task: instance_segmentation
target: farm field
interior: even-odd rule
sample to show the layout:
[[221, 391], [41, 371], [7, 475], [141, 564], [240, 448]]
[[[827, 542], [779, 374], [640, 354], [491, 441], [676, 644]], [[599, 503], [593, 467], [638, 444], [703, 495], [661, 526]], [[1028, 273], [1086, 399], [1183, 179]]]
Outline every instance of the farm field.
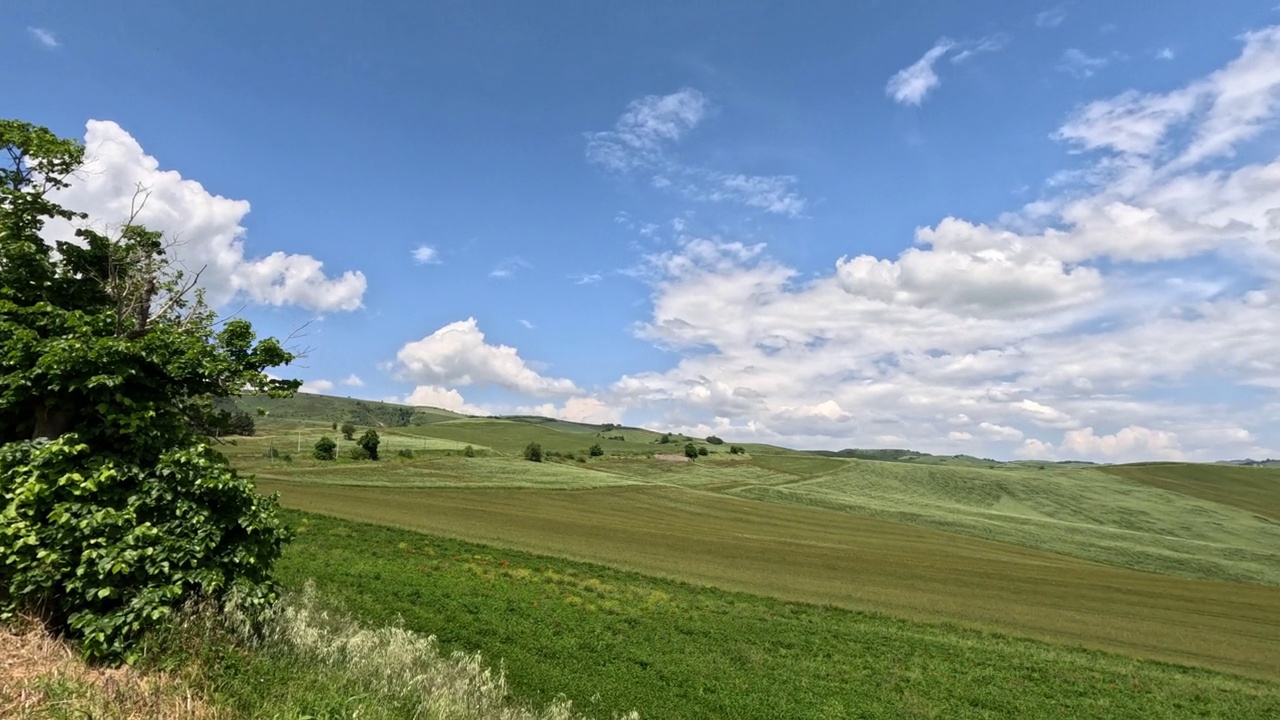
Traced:
[[563, 693], [594, 718], [607, 718], [634, 709], [644, 718], [737, 719], [816, 718], [1103, 718], [1263, 720], [1280, 714], [1280, 684], [944, 625], [919, 623], [813, 603], [798, 603], [681, 583], [608, 567], [312, 515], [292, 516], [302, 530], [278, 568], [285, 582], [294, 587], [313, 579], [320, 594], [373, 623], [393, 623], [438, 636], [447, 648], [477, 650], [505, 667], [513, 693], [542, 704]]
[[[310, 459], [309, 446], [324, 434], [336, 438], [332, 420], [272, 416], [260, 422], [260, 434], [224, 447], [236, 466], [257, 475], [260, 491], [279, 492], [284, 505], [307, 513], [307, 529], [286, 557], [287, 577], [294, 586], [309, 578], [373, 623], [402, 618], [413, 628], [506, 662], [514, 688], [541, 702], [562, 691], [600, 711], [650, 708], [659, 717], [828, 717], [863, 703], [866, 717], [1032, 717], [1071, 712], [1080, 717], [1249, 717], [1275, 706], [1280, 667], [1280, 471], [1268, 468], [1166, 464], [1123, 466], [1012, 463], [916, 455], [902, 461], [856, 459], [755, 444], [732, 456], [725, 445], [638, 430], [521, 418], [442, 418], [402, 427], [379, 426], [380, 462], [347, 460], [342, 440], [337, 463]], [[658, 620], [619, 611], [625, 598], [562, 579], [548, 598], [521, 597], [528, 577], [508, 574], [518, 556], [529, 573], [555, 573], [690, 596], [678, 638], [644, 625]], [[986, 677], [1019, 691], [962, 689], [954, 705], [928, 673], [971, 681], [965, 669], [1011, 662], [1031, 675]], [[629, 631], [663, 637], [688, 653], [753, 659], [747, 668], [671, 657], [671, 652], [616, 644]], [[460, 547], [467, 543], [460, 566], [435, 560], [396, 570], [404, 547]], [[1156, 699], [1143, 711], [1094, 687], [1125, 686], [1140, 667]], [[835, 665], [796, 687], [784, 684], [786, 666], [805, 668], [811, 653]], [[908, 646], [879, 638], [851, 656], [844, 633], [890, 632]], [[687, 441], [709, 452], [692, 463], [653, 460], [654, 453], [680, 453]], [[520, 453], [532, 441], [551, 455], [545, 463], [528, 463]], [[589, 686], [569, 670], [587, 661], [601, 667]], [[875, 676], [880, 689], [840, 690], [839, 684]], [[752, 696], [714, 678], [722, 672], [761, 691]], [[1082, 690], [1063, 701], [1065, 677]], [[1188, 698], [1173, 687], [1203, 687]], [[650, 590], [623, 592], [633, 602]], [[785, 647], [787, 662], [768, 659]], [[1094, 669], [1079, 677], [1071, 664]], [[547, 622], [561, 635], [545, 637]]]

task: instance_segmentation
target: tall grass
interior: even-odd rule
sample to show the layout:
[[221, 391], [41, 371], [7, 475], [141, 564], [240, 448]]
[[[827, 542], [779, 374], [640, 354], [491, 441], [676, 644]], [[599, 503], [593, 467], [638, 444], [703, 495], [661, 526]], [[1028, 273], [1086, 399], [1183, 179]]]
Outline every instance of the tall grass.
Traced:
[[[321, 601], [310, 582], [297, 592], [284, 595], [265, 619], [251, 622], [232, 605], [220, 615], [206, 610], [191, 612], [176, 633], [159, 645], [168, 647], [169, 659], [185, 666], [199, 666], [210, 699], [246, 717], [293, 719], [332, 717], [399, 720], [576, 720], [581, 717], [568, 699], [558, 698], [539, 709], [512, 698], [503, 668], [489, 668], [478, 652], [443, 652], [435, 637], [414, 632], [398, 625], [370, 628]], [[622, 720], [637, 720], [639, 716], [631, 712]]]

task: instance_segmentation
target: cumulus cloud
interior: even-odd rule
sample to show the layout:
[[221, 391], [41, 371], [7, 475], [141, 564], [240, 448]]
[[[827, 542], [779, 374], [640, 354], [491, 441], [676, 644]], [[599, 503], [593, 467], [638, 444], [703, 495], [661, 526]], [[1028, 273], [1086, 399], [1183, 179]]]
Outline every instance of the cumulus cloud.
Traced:
[[[212, 194], [199, 183], [173, 170], [162, 170], [158, 160], [147, 154], [133, 137], [114, 122], [90, 120], [87, 124], [85, 140], [87, 162], [68, 189], [59, 192], [55, 198], [67, 208], [87, 213], [99, 230], [127, 221], [137, 200], [135, 193], [139, 187], [146, 189], [146, 199], [135, 221], [163, 233], [174, 244], [169, 252], [191, 277], [197, 272], [210, 304], [217, 308], [235, 300], [278, 306], [297, 306], [320, 312], [359, 309], [367, 284], [363, 274], [352, 270], [335, 277], [325, 273], [323, 263], [310, 255], [275, 252], [259, 257], [250, 256], [243, 222], [251, 207], [248, 202]], [[46, 230], [48, 239], [70, 239], [72, 229], [65, 223], [51, 223]]]
[[363, 387], [365, 383], [360, 377], [352, 373], [340, 382], [344, 385], [352, 387]]
[[[1280, 30], [1274, 28], [1243, 35], [1241, 54], [1223, 68], [1166, 93], [1128, 92], [1084, 105], [1067, 118], [1055, 136], [1085, 163], [1080, 173], [1048, 194], [989, 223], [949, 216], [916, 231], [913, 246], [894, 257], [846, 255], [815, 276], [776, 260], [763, 245], [683, 235], [676, 249], [650, 255], [636, 275], [652, 286], [652, 314], [636, 328], [639, 336], [679, 354], [668, 370], [628, 373], [608, 388], [610, 401], [669, 430], [715, 428], [719, 436], [822, 447], [892, 444], [939, 450], [963, 442], [967, 452], [1044, 459], [1213, 458], [1280, 453], [1280, 429], [1268, 407], [1280, 407], [1280, 240], [1280, 160], [1254, 150], [1246, 162], [1232, 161], [1234, 151], [1275, 123], [1280, 82]], [[1182, 394], [1190, 386], [1222, 387], [1231, 401], [1213, 402]]]
[[394, 366], [396, 377], [429, 386], [494, 386], [534, 396], [575, 395], [579, 390], [570, 380], [543, 376], [528, 366], [512, 346], [488, 344], [474, 317], [444, 326], [420, 340], [408, 343], [399, 350]]
[[487, 416], [491, 414], [485, 408], [467, 403], [461, 394], [456, 390], [430, 385], [419, 385], [407, 396], [403, 400], [393, 399], [393, 401], [413, 406], [439, 408], [467, 415], [478, 416]]
[[920, 105], [929, 93], [940, 84], [940, 80], [934, 69], [934, 64], [955, 47], [955, 43], [947, 38], [940, 38], [920, 59], [892, 75], [886, 85], [886, 94], [900, 104]]
[[1176, 460], [1185, 459], [1176, 435], [1171, 433], [1138, 426], [1130, 426], [1108, 435], [1096, 435], [1091, 426], [1067, 432], [1064, 436], [1062, 448], [1067, 454], [1087, 457], [1101, 457], [1111, 461], [1153, 459]]
[[308, 393], [321, 394], [325, 393], [333, 389], [334, 383], [331, 381], [323, 379], [307, 380], [300, 388], [300, 391]]
[[[755, 176], [687, 164], [679, 160], [674, 151], [675, 147], [711, 113], [710, 101], [700, 92], [690, 87], [667, 95], [649, 95], [631, 102], [612, 130], [586, 133], [586, 156], [588, 161], [619, 173], [642, 172], [650, 177], [650, 184], [657, 189], [669, 189], [695, 201], [708, 202], [732, 202], [776, 214], [796, 216], [803, 212], [806, 202], [797, 189], [798, 179], [785, 175]], [[625, 212], [614, 219], [629, 227], [635, 226]]]
[[591, 424], [620, 423], [622, 419], [622, 414], [619, 408], [613, 406], [598, 398], [592, 397], [577, 397], [568, 399], [562, 404], [546, 403], [533, 406], [520, 406], [508, 414], [532, 415], [555, 418], [568, 421]]
[[433, 247], [429, 245], [419, 245], [412, 251], [412, 258], [416, 264], [440, 264], [439, 252]]

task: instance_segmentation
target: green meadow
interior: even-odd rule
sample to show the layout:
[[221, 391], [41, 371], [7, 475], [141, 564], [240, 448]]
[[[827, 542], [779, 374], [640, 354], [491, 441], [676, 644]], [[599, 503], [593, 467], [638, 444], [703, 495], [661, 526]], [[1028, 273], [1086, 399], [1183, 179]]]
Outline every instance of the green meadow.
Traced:
[[[635, 429], [530, 418], [461, 418], [442, 412], [301, 397], [302, 408], [277, 400], [260, 419], [258, 435], [233, 439], [223, 448], [238, 467], [257, 476], [260, 491], [277, 492], [302, 530], [282, 561], [283, 580], [295, 590], [312, 581], [321, 595], [373, 625], [397, 624], [503, 665], [515, 696], [540, 704], [567, 697], [578, 710], [602, 717], [637, 709], [645, 717], [754, 718], [799, 717], [1182, 717], [1263, 718], [1280, 711], [1280, 469], [1168, 464], [1109, 466], [997, 462], [976, 458], [860, 451], [853, 457], [750, 444], [742, 455], [728, 453], [729, 445]], [[378, 462], [351, 460], [333, 424], [343, 421], [346, 415], [372, 418], [382, 440]], [[339, 440], [338, 461], [312, 460], [309, 447], [323, 435]], [[680, 454], [688, 441], [708, 451], [692, 463], [655, 460], [654, 454]], [[550, 456], [542, 463], [524, 461], [522, 450], [534, 441]]]

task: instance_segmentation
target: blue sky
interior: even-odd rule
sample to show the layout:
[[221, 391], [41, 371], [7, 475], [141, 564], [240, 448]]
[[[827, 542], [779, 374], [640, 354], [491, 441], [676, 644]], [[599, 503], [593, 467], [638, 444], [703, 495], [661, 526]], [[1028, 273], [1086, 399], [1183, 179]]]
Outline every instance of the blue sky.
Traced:
[[0, 72], [9, 99], [3, 112], [85, 140], [95, 164], [65, 201], [104, 222], [120, 222], [137, 182], [153, 190], [142, 219], [182, 240], [177, 256], [201, 275], [219, 309], [251, 317], [265, 333], [284, 334], [305, 323], [310, 356], [294, 372], [317, 391], [447, 406], [471, 412], [535, 412], [814, 447], [894, 446], [1001, 457], [1194, 458], [1279, 455], [1280, 302], [1275, 120], [1280, 108], [1280, 15], [1269, 4], [1137, 3], [736, 3], [731, 13], [718, 3], [382, 3], [370, 10], [353, 3], [58, 3], [40, 0], [0, 7], [0, 37], [18, 51]]

